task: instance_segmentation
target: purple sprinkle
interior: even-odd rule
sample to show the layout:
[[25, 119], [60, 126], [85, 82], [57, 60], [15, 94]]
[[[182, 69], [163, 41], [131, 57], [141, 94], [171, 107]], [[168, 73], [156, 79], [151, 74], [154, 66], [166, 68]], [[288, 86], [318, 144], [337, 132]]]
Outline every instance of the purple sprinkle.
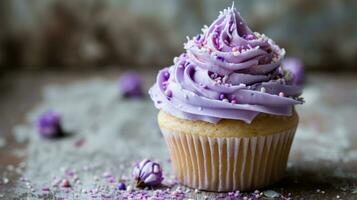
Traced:
[[225, 99], [225, 95], [224, 94], [220, 94], [219, 97], [220, 101], [221, 100]]
[[167, 90], [166, 89], [165, 94], [168, 98], [172, 98], [173, 95], [171, 90]]
[[216, 59], [222, 62], [224, 62], [224, 58], [221, 56], [217, 56]]
[[121, 182], [117, 185], [117, 189], [120, 190], [126, 190], [126, 186], [125, 183]]
[[59, 113], [52, 111], [48, 111], [39, 116], [38, 121], [37, 119], [36, 126], [38, 131], [41, 136], [51, 138], [61, 136], [63, 133], [61, 126], [61, 117]]
[[103, 198], [110, 198], [113, 197], [109, 194], [106, 194], [102, 193], [101, 196]]
[[122, 74], [119, 79], [119, 88], [121, 92], [122, 96], [127, 97], [131, 97], [138, 98], [143, 97], [142, 85], [143, 83], [141, 75], [135, 72], [127, 72], [123, 74]]
[[251, 34], [246, 34], [248, 35], [244, 35], [243, 38], [247, 40], [252, 40], [257, 39], [255, 35]]
[[166, 80], [169, 79], [170, 75], [170, 74], [167, 70], [165, 73], [164, 71], [164, 76]]
[[82, 144], [84, 144], [86, 140], [83, 138], [82, 138], [78, 140], [74, 143], [75, 147], [80, 147], [84, 145]]
[[75, 175], [76, 174], [75, 171], [68, 169], [64, 171], [66, 172], [64, 173], [68, 176], [72, 176], [71, 177]]

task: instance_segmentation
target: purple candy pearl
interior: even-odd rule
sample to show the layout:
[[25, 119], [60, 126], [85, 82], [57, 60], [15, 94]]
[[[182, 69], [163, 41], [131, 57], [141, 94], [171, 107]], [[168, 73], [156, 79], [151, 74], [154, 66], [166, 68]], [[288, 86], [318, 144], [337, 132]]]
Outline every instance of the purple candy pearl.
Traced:
[[119, 79], [119, 86], [121, 93], [124, 97], [135, 97], [135, 98], [144, 96], [143, 95], [142, 85], [142, 81], [143, 83], [141, 75], [135, 72], [127, 72], [123, 74], [122, 74]]
[[304, 69], [302, 61], [298, 58], [294, 57], [289, 57], [291, 58], [287, 58], [282, 61], [283, 67], [283, 68], [291, 73], [292, 77], [291, 83], [297, 85], [302, 85], [304, 81]]
[[37, 118], [36, 127], [37, 129], [39, 134], [44, 137], [57, 137], [61, 135], [62, 134], [61, 123], [61, 118], [59, 113], [52, 111], [48, 111], [39, 116], [38, 120]]
[[122, 183], [119, 183], [117, 187], [119, 191], [120, 190], [126, 190], [126, 185], [125, 184], [121, 182]]
[[160, 185], [163, 180], [163, 177], [162, 170], [159, 164], [153, 161], [146, 159], [145, 159], [135, 165], [133, 172], [133, 176], [137, 182], [137, 187], [146, 187], [144, 186], [154, 187]]

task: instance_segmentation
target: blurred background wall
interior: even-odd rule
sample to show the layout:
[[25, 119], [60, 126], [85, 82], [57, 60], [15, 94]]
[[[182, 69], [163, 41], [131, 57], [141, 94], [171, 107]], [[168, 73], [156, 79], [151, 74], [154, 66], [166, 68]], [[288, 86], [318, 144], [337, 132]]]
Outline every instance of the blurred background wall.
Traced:
[[[83, 0], [0, 0], [0, 71], [11, 69], [66, 68], [93, 68], [113, 66], [122, 67], [160, 68], [171, 63], [173, 57], [183, 51], [183, 44], [187, 35], [192, 36], [197, 34], [205, 23], [209, 25], [217, 16], [219, 11], [231, 5], [232, 1], [219, 0]], [[264, 33], [276, 40], [279, 45], [287, 49], [288, 56], [297, 56], [302, 58], [308, 68], [318, 70], [357, 70], [357, 0], [241, 0], [234, 2], [253, 30]]]

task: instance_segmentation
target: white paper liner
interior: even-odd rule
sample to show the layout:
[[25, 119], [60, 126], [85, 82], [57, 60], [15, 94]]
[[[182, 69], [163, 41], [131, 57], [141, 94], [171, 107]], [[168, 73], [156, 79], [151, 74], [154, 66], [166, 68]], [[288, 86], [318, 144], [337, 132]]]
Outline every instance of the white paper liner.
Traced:
[[174, 133], [161, 129], [169, 149], [171, 158], [175, 173], [179, 181], [183, 184], [196, 189], [212, 191], [234, 191], [238, 190], [242, 191], [255, 189], [266, 186], [279, 180], [284, 176], [290, 149], [296, 128], [288, 131], [267, 136], [214, 138], [202, 136]]

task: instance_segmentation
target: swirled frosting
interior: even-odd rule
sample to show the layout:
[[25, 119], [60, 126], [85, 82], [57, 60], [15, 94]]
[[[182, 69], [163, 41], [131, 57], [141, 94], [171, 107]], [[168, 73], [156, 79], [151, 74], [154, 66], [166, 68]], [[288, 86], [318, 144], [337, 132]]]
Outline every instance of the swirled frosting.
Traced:
[[229, 119], [242, 120], [249, 123], [260, 113], [288, 116], [292, 114], [293, 106], [304, 102], [299, 97], [302, 92], [302, 87], [292, 83], [290, 74], [280, 65], [286, 51], [276, 45], [272, 40], [264, 35], [252, 31], [243, 20], [238, 11], [233, 6], [220, 13], [219, 17], [208, 27], [204, 26], [201, 33], [189, 40], [184, 45], [186, 52], [175, 58], [172, 66], [159, 71], [156, 82], [149, 91], [150, 95], [154, 102], [156, 107], [177, 117], [192, 120], [200, 120], [215, 123], [222, 119]]

